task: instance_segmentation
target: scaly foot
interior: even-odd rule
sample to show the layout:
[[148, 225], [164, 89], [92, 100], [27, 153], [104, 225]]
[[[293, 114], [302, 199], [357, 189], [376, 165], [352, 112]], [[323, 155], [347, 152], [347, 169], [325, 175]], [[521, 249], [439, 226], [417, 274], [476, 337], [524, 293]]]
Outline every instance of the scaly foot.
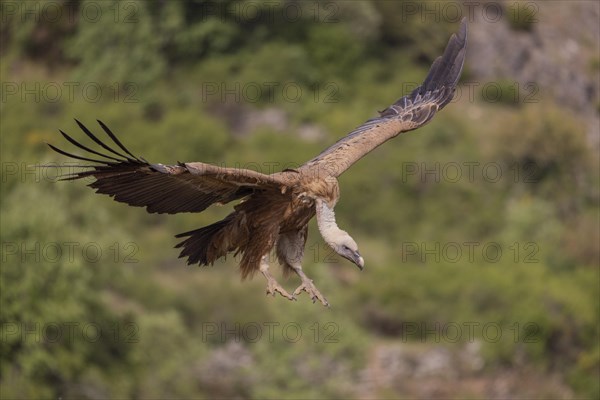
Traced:
[[269, 271], [268, 259], [267, 254], [261, 258], [260, 266], [260, 270], [267, 280], [267, 285], [266, 294], [274, 296], [278, 293], [284, 297], [290, 300], [296, 300], [296, 298], [288, 293], [272, 276]]
[[329, 308], [329, 304], [326, 299], [315, 286], [312, 280], [306, 277], [302, 277], [302, 284], [294, 291], [293, 295], [294, 297], [298, 295], [303, 291], [307, 292], [312, 300], [314, 304], [317, 299], [325, 306]]
[[282, 296], [290, 300], [296, 300], [296, 298], [288, 293], [276, 280], [271, 277], [266, 279], [268, 280], [267, 285], [266, 294], [274, 296], [278, 293]]

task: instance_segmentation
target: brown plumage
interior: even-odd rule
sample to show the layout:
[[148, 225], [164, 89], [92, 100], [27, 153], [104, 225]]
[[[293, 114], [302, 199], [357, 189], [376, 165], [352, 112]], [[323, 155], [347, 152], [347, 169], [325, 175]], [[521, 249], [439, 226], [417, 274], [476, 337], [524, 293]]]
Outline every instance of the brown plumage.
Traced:
[[[353, 239], [345, 232], [337, 227], [333, 210], [339, 198], [338, 176], [370, 151], [400, 133], [416, 129], [431, 120], [435, 113], [451, 101], [464, 63], [467, 28], [463, 18], [458, 35], [452, 35], [443, 55], [435, 60], [423, 84], [381, 112], [379, 117], [369, 120], [296, 170], [288, 170], [268, 175], [249, 170], [220, 167], [199, 162], [172, 165], [152, 164], [141, 158], [134, 156], [102, 122], [98, 121], [101, 127], [113, 143], [109, 145], [101, 140], [77, 120], [78, 127], [102, 149], [95, 150], [81, 144], [61, 131], [67, 141], [91, 155], [86, 157], [68, 153], [49, 144], [53, 150], [69, 157], [94, 163], [80, 166], [89, 169], [63, 176], [67, 180], [95, 177], [95, 181], [89, 185], [99, 193], [106, 194], [118, 201], [134, 206], [144, 207], [151, 213], [201, 212], [213, 204], [224, 204], [236, 200], [241, 200], [227, 217], [211, 225], [177, 235], [185, 239], [175, 247], [181, 248], [180, 257], [186, 257], [189, 264], [208, 265], [229, 253], [241, 254], [240, 271], [244, 279], [259, 270], [267, 279], [267, 293], [278, 293], [292, 300], [302, 291], [306, 291], [313, 299], [329, 304], [302, 270], [301, 263], [307, 236], [307, 224], [316, 214], [319, 231], [325, 240], [337, 253], [353, 262], [362, 269], [364, 262]], [[299, 288], [291, 295], [274, 280], [268, 269], [269, 255], [274, 248], [285, 273], [296, 272], [303, 281]]]

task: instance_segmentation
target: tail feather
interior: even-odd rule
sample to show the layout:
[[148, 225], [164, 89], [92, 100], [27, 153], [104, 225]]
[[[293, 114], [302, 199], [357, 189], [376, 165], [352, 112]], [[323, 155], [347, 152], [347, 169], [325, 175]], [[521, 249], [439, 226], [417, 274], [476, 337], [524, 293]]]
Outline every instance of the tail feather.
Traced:
[[240, 246], [239, 239], [240, 237], [238, 227], [234, 227], [234, 214], [230, 214], [227, 218], [205, 227], [176, 235], [177, 238], [188, 237], [174, 247], [176, 248], [183, 248], [178, 258], [188, 257], [187, 264], [211, 265], [219, 258], [224, 256], [229, 252], [235, 251]]
[[187, 257], [187, 264], [211, 265], [219, 258], [233, 252], [235, 256], [242, 254], [239, 265], [242, 279], [250, 277], [259, 269], [262, 257], [269, 253], [275, 244], [277, 239], [281, 221], [287, 202], [269, 202], [260, 197], [255, 197], [236, 206], [234, 211], [224, 219], [211, 225], [198, 229], [176, 235], [177, 238], [188, 237], [174, 247], [182, 249], [179, 258]]

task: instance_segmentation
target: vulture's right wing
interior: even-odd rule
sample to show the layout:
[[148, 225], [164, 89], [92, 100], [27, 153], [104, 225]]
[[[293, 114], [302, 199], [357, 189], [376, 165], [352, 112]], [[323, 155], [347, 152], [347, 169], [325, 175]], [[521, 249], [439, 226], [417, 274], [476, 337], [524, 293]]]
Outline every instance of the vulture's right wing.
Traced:
[[201, 212], [214, 203], [223, 204], [247, 196], [257, 189], [267, 189], [280, 190], [282, 184], [276, 177], [245, 169], [226, 168], [200, 162], [190, 163], [179, 163], [175, 165], [151, 164], [129, 152], [104, 123], [97, 121], [108, 136], [119, 149], [118, 151], [101, 141], [82, 124], [76, 120], [83, 132], [97, 144], [104, 149], [104, 153], [90, 148], [78, 142], [62, 131], [62, 135], [72, 144], [97, 158], [85, 157], [68, 153], [48, 143], [52, 149], [61, 154], [75, 159], [94, 163], [90, 164], [70, 167], [90, 169], [85, 171], [75, 172], [62, 176], [63, 181], [92, 177], [96, 179], [90, 186], [98, 193], [110, 195], [114, 200], [134, 206], [146, 207], [149, 213], [160, 213]]
[[434, 61], [424, 82], [410, 94], [401, 98], [389, 107], [382, 111], [379, 117], [369, 120], [328, 148], [316, 157], [303, 165], [300, 169], [310, 169], [317, 172], [337, 177], [358, 160], [383, 143], [401, 133], [419, 128], [432, 119], [435, 114], [452, 100], [464, 63], [467, 39], [467, 18], [463, 18], [458, 34], [453, 34], [450, 39], [443, 54]]

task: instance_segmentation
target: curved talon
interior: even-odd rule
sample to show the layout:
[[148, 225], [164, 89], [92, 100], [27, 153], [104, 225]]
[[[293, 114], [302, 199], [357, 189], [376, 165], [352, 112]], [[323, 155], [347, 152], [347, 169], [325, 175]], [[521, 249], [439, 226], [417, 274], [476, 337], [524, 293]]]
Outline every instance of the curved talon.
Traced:
[[307, 292], [311, 298], [313, 305], [318, 299], [324, 306], [329, 307], [330, 305], [326, 299], [315, 286], [312, 280], [306, 279], [293, 293], [294, 297], [298, 295], [303, 291]]
[[269, 281], [268, 284], [266, 291], [266, 293], [267, 297], [270, 293], [274, 298], [277, 292], [278, 293], [283, 297], [284, 297], [290, 300], [298, 300], [293, 296], [291, 295], [282, 287], [275, 281]]
[[277, 292], [282, 296], [290, 300], [296, 300], [294, 296], [291, 295], [270, 275], [269, 270], [268, 259], [266, 255], [261, 258], [260, 270], [267, 280], [267, 284], [266, 293], [267, 297], [270, 293], [274, 298]]

